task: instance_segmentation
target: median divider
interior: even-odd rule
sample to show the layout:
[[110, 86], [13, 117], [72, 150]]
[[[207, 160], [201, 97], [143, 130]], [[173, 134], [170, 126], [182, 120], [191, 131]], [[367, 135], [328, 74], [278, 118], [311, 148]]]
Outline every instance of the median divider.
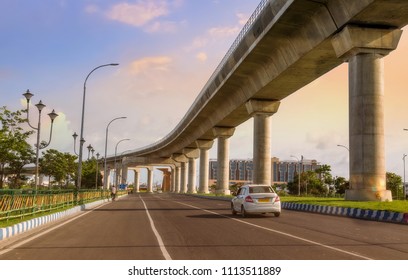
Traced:
[[291, 202], [282, 202], [282, 207], [283, 209], [299, 211], [316, 213], [330, 215], [343, 216], [353, 218], [363, 219], [376, 221], [383, 222], [388, 222], [404, 224], [408, 225], [408, 213], [393, 212], [389, 211], [381, 210], [371, 210], [367, 209], [351, 208], [332, 206], [317, 205], [297, 203]]
[[[293, 202], [281, 202], [282, 209], [289, 210], [308, 212], [329, 215], [342, 216], [352, 218], [362, 219], [383, 222], [387, 222], [403, 224], [408, 225], [408, 213], [404, 213], [381, 210], [372, 210], [366, 209], [352, 208], [333, 206], [326, 206], [322, 205], [308, 204]], [[196, 194], [183, 194], [201, 198], [219, 200], [227, 201], [231, 201], [231, 197], [215, 196], [208, 196]]]

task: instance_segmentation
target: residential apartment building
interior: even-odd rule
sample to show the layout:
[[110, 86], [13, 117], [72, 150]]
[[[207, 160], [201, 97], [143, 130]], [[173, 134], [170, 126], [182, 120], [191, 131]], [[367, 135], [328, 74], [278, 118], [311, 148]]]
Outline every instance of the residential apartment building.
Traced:
[[[280, 161], [279, 158], [273, 157], [271, 160], [271, 184], [282, 184], [292, 182], [297, 175], [300, 167], [300, 172], [314, 171], [321, 166], [316, 160], [302, 159], [300, 162], [291, 160], [284, 161]], [[229, 179], [231, 184], [246, 183], [252, 182], [253, 170], [253, 163], [252, 159], [241, 160], [237, 159], [231, 159], [230, 162], [229, 175], [230, 173]], [[217, 177], [217, 160], [211, 158], [209, 166], [209, 184], [212, 185], [216, 183]]]

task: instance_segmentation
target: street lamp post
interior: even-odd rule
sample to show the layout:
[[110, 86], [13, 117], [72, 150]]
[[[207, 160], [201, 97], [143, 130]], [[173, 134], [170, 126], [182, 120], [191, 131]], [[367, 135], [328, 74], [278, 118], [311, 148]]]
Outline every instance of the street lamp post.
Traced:
[[41, 123], [41, 114], [42, 110], [46, 107], [42, 102], [41, 99], [39, 103], [35, 105], [37, 108], [39, 112], [38, 123], [37, 127], [35, 127], [30, 123], [29, 118], [29, 104], [30, 100], [34, 95], [28, 90], [22, 95], [26, 98], [27, 104], [27, 122], [30, 127], [35, 130], [37, 130], [36, 151], [36, 157], [35, 178], [35, 190], [36, 192], [38, 187], [39, 167], [39, 150], [45, 148], [50, 144], [52, 136], [53, 126], [54, 120], [59, 115], [55, 113], [55, 110], [48, 114], [51, 120], [51, 124], [49, 140], [47, 143], [40, 143]]
[[118, 141], [115, 147], [115, 155], [114, 160], [115, 176], [115, 186], [118, 187], [118, 181], [117, 168], [116, 164], [117, 148], [120, 142], [131, 140], [126, 138], [127, 139], [123, 139], [119, 141]]
[[350, 152], [349, 148], [343, 145], [337, 145], [338, 147], [342, 147], [346, 149]]
[[[300, 196], [300, 180], [301, 176], [300, 174], [301, 162], [298, 157], [291, 155], [291, 157], [296, 158], [298, 162], [298, 196]], [[304, 157], [302, 156], [301, 156], [302, 158]]]
[[127, 117], [118, 117], [113, 119], [108, 123], [108, 124], [106, 128], [105, 148], [104, 165], [104, 183], [103, 185], [104, 189], [108, 189], [107, 182], [108, 175], [107, 174], [107, 159], [106, 161], [107, 155], [107, 149], [108, 131], [109, 127], [112, 122], [119, 119], [124, 119]]
[[[87, 147], [88, 151], [88, 159], [89, 161], [91, 151], [95, 151], [94, 150], [91, 144], [90, 143]], [[93, 154], [92, 155], [93, 157]]]
[[100, 154], [98, 153], [96, 153], [96, 174], [95, 187], [97, 190], [98, 186], [98, 168], [99, 158]]
[[73, 132], [75, 133], [71, 136], [74, 138], [74, 151], [75, 155], [77, 155], [78, 157], [78, 153], [76, 151], [76, 139], [78, 136], [76, 132]]
[[91, 71], [89, 73], [86, 78], [84, 82], [83, 91], [82, 115], [81, 121], [80, 142], [79, 152], [78, 161], [78, 176], [77, 187], [78, 191], [81, 187], [82, 163], [83, 143], [86, 142], [83, 140], [84, 122], [85, 105], [86, 89], [86, 83], [90, 75], [96, 70], [103, 67], [110, 66], [116, 66], [120, 64], [116, 63], [110, 63], [112, 64], [107, 64], [101, 65], [95, 68]]

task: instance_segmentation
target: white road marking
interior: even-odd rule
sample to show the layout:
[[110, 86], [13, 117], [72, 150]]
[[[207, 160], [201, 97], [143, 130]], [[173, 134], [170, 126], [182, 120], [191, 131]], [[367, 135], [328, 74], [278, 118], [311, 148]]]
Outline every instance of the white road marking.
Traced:
[[334, 247], [317, 242], [307, 239], [295, 235], [289, 234], [284, 232], [261, 226], [245, 221], [235, 218], [233, 218], [208, 210], [188, 204], [176, 201], [177, 203], [196, 209], [201, 210], [205, 212], [213, 214], [239, 222], [245, 224], [258, 228], [279, 234], [299, 240], [316, 245], [329, 249], [343, 253], [349, 255], [363, 259], [368, 260], [373, 260], [370, 258], [366, 257], [362, 255], [347, 251]]
[[139, 196], [143, 204], [146, 211], [146, 213], [149, 219], [152, 230], [154, 233], [159, 244], [159, 246], [166, 261], [167, 260], [172, 260], [172, 259], [166, 248], [160, 235], [155, 226], [152, 218], [151, 217], [147, 207], [144, 201], [140, 195]]

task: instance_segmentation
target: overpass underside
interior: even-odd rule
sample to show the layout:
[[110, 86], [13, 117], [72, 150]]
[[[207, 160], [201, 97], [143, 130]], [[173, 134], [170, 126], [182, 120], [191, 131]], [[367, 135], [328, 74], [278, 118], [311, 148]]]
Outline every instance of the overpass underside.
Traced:
[[[200, 164], [209, 169], [205, 160], [214, 140], [218, 141], [218, 169], [217, 190], [222, 193], [228, 193], [228, 138], [232, 136], [236, 127], [249, 119], [254, 118], [254, 183], [267, 183], [271, 182], [270, 165], [270, 121], [273, 114], [278, 113], [279, 104], [288, 96], [344, 62], [349, 63], [349, 115], [350, 179], [351, 189], [347, 194], [347, 199], [358, 200], [391, 200], [391, 195], [385, 188], [385, 168], [383, 104], [383, 65], [382, 58], [397, 47], [402, 31], [408, 20], [408, 0], [272, 0], [262, 2], [221, 63], [176, 128], [160, 141], [124, 155], [127, 159], [144, 157], [147, 161], [157, 160], [157, 162], [173, 160], [173, 167], [187, 170], [180, 177], [189, 184], [196, 183], [185, 174], [195, 174], [186, 165], [195, 165], [195, 159], [200, 158]], [[200, 166], [200, 190], [205, 191], [201, 177], [208, 175]], [[193, 192], [195, 185], [187, 188]], [[182, 189], [174, 186], [173, 191]], [[172, 183], [177, 184], [177, 178]]]

